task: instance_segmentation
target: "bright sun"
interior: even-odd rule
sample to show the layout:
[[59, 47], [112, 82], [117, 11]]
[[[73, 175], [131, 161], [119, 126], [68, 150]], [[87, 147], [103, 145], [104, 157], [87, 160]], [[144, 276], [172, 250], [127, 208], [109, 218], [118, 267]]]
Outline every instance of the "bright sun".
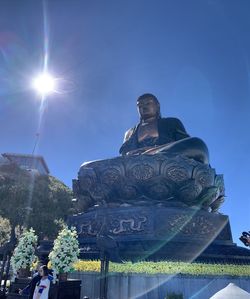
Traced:
[[39, 75], [32, 81], [32, 86], [39, 94], [43, 95], [43, 96], [56, 91], [55, 89], [56, 87], [56, 79], [51, 76], [51, 75], [47, 73], [43, 73]]

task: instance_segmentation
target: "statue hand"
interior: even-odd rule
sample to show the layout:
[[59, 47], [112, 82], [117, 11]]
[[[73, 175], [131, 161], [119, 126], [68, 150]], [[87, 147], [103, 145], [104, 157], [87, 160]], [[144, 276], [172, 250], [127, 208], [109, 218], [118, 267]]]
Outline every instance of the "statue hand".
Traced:
[[126, 155], [138, 155], [142, 154], [146, 151], [152, 149], [152, 147], [142, 147], [144, 148], [140, 148], [138, 149], [132, 150], [126, 153]]

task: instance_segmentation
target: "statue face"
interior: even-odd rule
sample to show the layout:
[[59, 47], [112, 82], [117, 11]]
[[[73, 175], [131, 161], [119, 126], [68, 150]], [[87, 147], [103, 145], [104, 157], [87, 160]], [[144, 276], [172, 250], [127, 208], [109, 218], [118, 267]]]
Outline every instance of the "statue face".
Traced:
[[157, 103], [153, 99], [149, 97], [139, 101], [137, 101], [137, 106], [138, 112], [140, 116], [142, 119], [146, 119], [154, 117], [157, 117], [159, 114], [159, 107]]

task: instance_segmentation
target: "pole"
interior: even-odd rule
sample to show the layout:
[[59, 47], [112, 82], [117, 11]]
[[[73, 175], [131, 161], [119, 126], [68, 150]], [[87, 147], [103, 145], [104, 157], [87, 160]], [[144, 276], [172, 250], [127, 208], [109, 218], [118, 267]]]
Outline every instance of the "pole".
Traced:
[[104, 272], [105, 270], [104, 285], [104, 297], [105, 295], [104, 299], [107, 299], [108, 284], [108, 280], [109, 264], [109, 259], [108, 255], [105, 255], [105, 259], [104, 264], [105, 262], [104, 267], [105, 265]]
[[108, 256], [104, 250], [102, 249], [100, 253], [101, 266], [100, 277], [100, 299], [107, 299], [108, 281], [109, 262], [109, 260]]

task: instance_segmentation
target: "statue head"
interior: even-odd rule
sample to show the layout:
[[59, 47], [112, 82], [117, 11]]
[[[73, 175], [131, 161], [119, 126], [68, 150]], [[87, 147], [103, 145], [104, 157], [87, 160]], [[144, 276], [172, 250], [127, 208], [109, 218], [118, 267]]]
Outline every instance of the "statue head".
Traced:
[[159, 118], [161, 117], [160, 112], [160, 104], [158, 100], [153, 94], [147, 93], [142, 95], [137, 99], [137, 106], [139, 115], [141, 120], [145, 120], [151, 118]]

